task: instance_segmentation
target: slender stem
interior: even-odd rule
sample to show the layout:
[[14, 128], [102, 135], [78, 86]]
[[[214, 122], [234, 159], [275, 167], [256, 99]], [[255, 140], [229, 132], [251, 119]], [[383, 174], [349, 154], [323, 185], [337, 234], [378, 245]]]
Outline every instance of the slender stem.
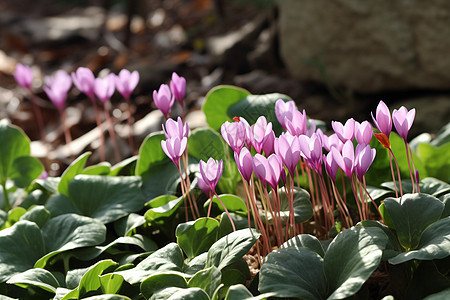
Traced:
[[186, 190], [187, 195], [191, 204], [193, 204], [195, 210], [199, 218], [200, 216], [200, 215], [195, 196], [192, 194], [191, 196], [190, 188], [191, 184], [188, 171], [188, 147], [186, 147], [186, 149], [182, 156], [183, 163], [184, 169], [186, 176], [185, 180]]
[[8, 191], [6, 187], [6, 182], [2, 182], [2, 185], [4, 194], [4, 198], [6, 206], [6, 210], [8, 211], [11, 210], [11, 207], [8, 194]]
[[100, 133], [100, 157], [102, 161], [105, 161], [105, 148], [104, 143], [105, 145], [105, 140], [103, 132], [102, 124], [100, 116], [100, 113], [97, 107], [97, 105], [94, 97], [91, 97], [90, 99], [92, 103], [94, 109], [97, 127]]
[[129, 139], [128, 137], [131, 152], [133, 155], [137, 154], [136, 151], [134, 144], [133, 135], [132, 112], [132, 108], [131, 102], [129, 97], [124, 98], [126, 99], [128, 108], [128, 115], [127, 122], [129, 133]]
[[66, 113], [64, 109], [64, 108], [60, 109], [59, 110], [62, 124], [65, 137], [65, 141], [69, 151], [71, 159], [74, 160], [75, 158], [71, 148], [72, 137], [71, 136], [69, 127], [67, 126], [67, 122]]
[[280, 245], [281, 247], [281, 237], [279, 234], [279, 229], [278, 224], [277, 217], [271, 203], [270, 198], [268, 194], [267, 190], [264, 186], [264, 195], [267, 202], [270, 213], [271, 213], [272, 219], [274, 223], [275, 229], [276, 234], [275, 234], [277, 241], [278, 248]]
[[[177, 168], [180, 176], [181, 181], [182, 194], [184, 198], [188, 197], [189, 204], [191, 211], [192, 215], [195, 221], [197, 218], [197, 217], [194, 210], [191, 198], [189, 196], [189, 192], [187, 188], [186, 183], [184, 180], [181, 170], [180, 163], [179, 163]], [[188, 209], [188, 208], [186, 205], [185, 208], [186, 212]]]
[[370, 195], [368, 191], [367, 190], [365, 182], [365, 176], [363, 177], [364, 181], [363, 187], [366, 193], [371, 200], [371, 201], [375, 207], [383, 221], [384, 224], [385, 222], [385, 221], [380, 211], [378, 206], [371, 196]]
[[229, 213], [226, 207], [223, 203], [222, 201], [215, 191], [213, 191], [214, 195], [217, 197], [225, 211], [227, 215], [230, 220], [233, 230], [234, 231], [236, 231], [236, 229], [233, 221], [230, 214]]
[[400, 190], [400, 195], [402, 198], [403, 194], [402, 185], [401, 179], [401, 176], [398, 163], [397, 162], [396, 158], [394, 154], [390, 148], [389, 149], [389, 150], [392, 155], [394, 159], [394, 161], [396, 165], [398, 177]]
[[351, 185], [353, 193], [355, 198], [355, 202], [356, 202], [360, 218], [360, 221], [363, 221], [364, 219], [361, 209], [360, 203], [359, 202], [359, 198], [356, 191], [356, 185], [354, 181], [353, 177], [349, 179], [351, 179]]
[[410, 153], [411, 157], [411, 161], [413, 169], [414, 177], [417, 189], [417, 192], [420, 193], [419, 180], [417, 170], [416, 170], [413, 158], [413, 155], [411, 147], [409, 147], [409, 144], [408, 146]]
[[410, 173], [411, 180], [412, 184], [412, 193], [416, 192], [415, 191], [416, 182], [415, 181], [412, 173], [412, 169], [409, 154], [409, 148], [407, 143], [405, 140], [405, 146], [407, 157], [408, 165]]
[[44, 143], [47, 143], [44, 124], [41, 111], [37, 103], [37, 99], [35, 95], [28, 89], [28, 93], [31, 100], [32, 106], [36, 119], [40, 133], [41, 139]]
[[[185, 210], [185, 218], [187, 223], [189, 220], [188, 211], [187, 200], [185, 196], [184, 195], [184, 188], [185, 188], [183, 184], [181, 186], [182, 189], [183, 199]], [[180, 165], [180, 163], [178, 160], [178, 164], [176, 166], [178, 171], [179, 171], [181, 177]], [[210, 203], [210, 207], [212, 202], [212, 198], [211, 196]], [[208, 213], [207, 217], [209, 217], [209, 210]], [[181, 178], [181, 182], [183, 182], [183, 179]]]
[[398, 192], [396, 183], [395, 176], [393, 168], [392, 159], [391, 151], [392, 150], [388, 149], [389, 159], [391, 170], [392, 177], [394, 185], [395, 190], [396, 198], [398, 198]]
[[109, 125], [109, 130], [110, 136], [112, 140], [114, 148], [115, 158], [117, 162], [120, 162], [121, 159], [116, 137], [113, 126], [112, 120], [110, 116], [109, 111], [106, 104], [108, 103], [106, 101], [104, 104], [104, 112]]
[[345, 218], [347, 224], [347, 228], [349, 228], [354, 225], [353, 224], [350, 213], [349, 212], [347, 206], [343, 201], [343, 200], [340, 195], [336, 185], [332, 180], [332, 188], [334, 195], [339, 207], [343, 210]]

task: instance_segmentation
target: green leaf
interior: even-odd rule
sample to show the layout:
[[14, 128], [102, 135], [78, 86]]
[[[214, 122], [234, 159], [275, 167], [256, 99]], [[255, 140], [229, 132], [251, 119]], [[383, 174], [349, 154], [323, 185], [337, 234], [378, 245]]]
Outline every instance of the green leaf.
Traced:
[[420, 158], [424, 163], [427, 171], [427, 175], [431, 177], [435, 177], [445, 181], [450, 181], [450, 143], [445, 144], [439, 147], [435, 147], [429, 144], [422, 143], [417, 146], [417, 153]]
[[[301, 223], [306, 221], [310, 219], [313, 215], [313, 210], [312, 205], [310, 201], [310, 197], [309, 193], [305, 190], [298, 187], [294, 187], [294, 200], [293, 198], [294, 214], [296, 223]], [[286, 194], [284, 188], [279, 189], [280, 203], [280, 213], [282, 222], [286, 222], [288, 218], [290, 210], [289, 209], [289, 202]], [[265, 215], [261, 213], [261, 218], [265, 221]], [[272, 221], [272, 217], [269, 213], [268, 217], [269, 221]], [[272, 192], [268, 195], [272, 198]]]
[[205, 291], [199, 288], [186, 288], [172, 287], [168, 287], [163, 289], [159, 290], [149, 299], [152, 300], [163, 300], [168, 299], [173, 300], [177, 299], [190, 300], [209, 300], [209, 298]]
[[425, 194], [405, 194], [400, 198], [388, 198], [384, 200], [384, 205], [395, 226], [400, 243], [405, 249], [410, 250], [416, 249], [419, 243], [423, 231], [430, 225], [439, 219], [444, 208], [444, 204], [438, 199], [432, 196]]
[[0, 145], [2, 145], [0, 148], [0, 182], [2, 185], [5, 184], [10, 174], [10, 170], [16, 158], [23, 156], [28, 156], [30, 153], [30, 141], [21, 129], [15, 126], [9, 125], [7, 119], [0, 120]]
[[448, 193], [438, 198], [443, 202], [444, 206], [444, 208], [443, 212], [441, 216], [441, 218], [446, 218], [444, 217], [450, 216], [450, 193]]
[[393, 191], [391, 190], [382, 189], [371, 186], [366, 186], [367, 191], [368, 191], [370, 196], [374, 201], [380, 199], [384, 199], [385, 196], [391, 194], [393, 194]]
[[424, 298], [424, 300], [436, 300], [449, 299], [450, 297], [450, 288], [448, 288], [444, 290], [437, 293], [435, 293]]
[[12, 226], [17, 222], [19, 221], [22, 216], [26, 213], [26, 209], [25, 209], [21, 207], [16, 207], [9, 211], [8, 212], [7, 217], [4, 226], [4, 228], [7, 228]]
[[450, 217], [446, 217], [430, 225], [421, 235], [420, 241], [418, 245], [414, 250], [399, 254], [393, 258], [389, 259], [389, 263], [394, 264], [399, 264], [413, 259], [422, 260], [431, 260], [444, 258], [450, 255]]
[[330, 291], [333, 293], [327, 299], [342, 299], [354, 295], [360, 288], [378, 266], [381, 260], [383, 251], [388, 240], [388, 238], [381, 229], [377, 228], [353, 227], [340, 232], [330, 244], [326, 252], [324, 259], [324, 269]]
[[357, 224], [356, 226], [371, 227], [380, 228], [385, 233], [388, 238], [388, 242], [385, 247], [383, 254], [382, 260], [386, 260], [391, 258], [397, 255], [404, 250], [402, 246], [401, 246], [399, 242], [396, 234], [394, 230], [385, 225], [380, 223], [380, 222], [373, 220], [366, 220]]
[[206, 267], [207, 268], [214, 266], [221, 270], [239, 259], [243, 257], [243, 255], [247, 253], [259, 237], [261, 235], [255, 231], [257, 230], [242, 229], [234, 232], [228, 235], [223, 237], [213, 244], [209, 250], [207, 258]]
[[213, 267], [202, 270], [198, 272], [189, 280], [188, 285], [190, 288], [196, 287], [200, 288], [206, 292], [211, 298], [215, 291], [219, 286], [221, 282], [221, 272], [217, 268], [213, 266]]
[[207, 252], [210, 247], [217, 241], [218, 232], [219, 228], [219, 223], [217, 220], [210, 218], [199, 218], [197, 220], [179, 224], [176, 231], [177, 242], [186, 254], [188, 259], [190, 259], [204, 252]]
[[434, 146], [440, 146], [450, 142], [450, 122], [443, 126], [439, 131], [436, 135], [436, 136], [430, 144]]
[[32, 268], [36, 261], [46, 253], [43, 238], [40, 229], [35, 223], [28, 221], [19, 221], [11, 227], [0, 231], [0, 282], [5, 282], [14, 275]]
[[55, 200], [52, 196], [45, 207], [54, 215], [58, 215], [62, 213], [74, 212], [78, 214], [91, 217], [99, 220], [105, 224], [112, 222], [133, 212], [139, 211], [144, 205], [144, 199], [140, 190], [141, 181], [139, 177], [135, 176], [120, 177], [102, 176], [78, 175], [69, 183], [69, 198], [59, 197]]
[[258, 95], [249, 95], [244, 98], [240, 101], [230, 106], [227, 111], [228, 116], [232, 118], [233, 116], [243, 117], [247, 120], [250, 125], [255, 123], [260, 116], [264, 116], [267, 120], [267, 122], [272, 122], [272, 127], [274, 131], [276, 136], [280, 135], [283, 130], [282, 126], [278, 121], [275, 112], [275, 104], [277, 100], [281, 99], [286, 102], [289, 101], [294, 101], [288, 96], [283, 94], [275, 93], [270, 94]]
[[131, 300], [131, 298], [122, 295], [110, 294], [103, 294], [105, 295], [100, 295], [83, 298], [83, 300]]
[[126, 281], [131, 284], [136, 284], [143, 281], [146, 278], [150, 276], [158, 273], [167, 272], [178, 272], [182, 275], [182, 270], [184, 263], [184, 257], [182, 252], [178, 245], [174, 243], [171, 243], [153, 253], [141, 262], [134, 268], [122, 271], [114, 272], [115, 274], [119, 274], [123, 276]]
[[114, 294], [118, 292], [119, 291], [124, 280], [123, 276], [116, 274], [109, 273], [109, 274], [104, 275], [100, 276], [101, 289], [104, 294]]
[[74, 177], [79, 174], [81, 174], [85, 166], [87, 160], [91, 154], [91, 152], [86, 152], [73, 161], [66, 169], [61, 176], [61, 177], [60, 181], [58, 185], [58, 192], [66, 196], [69, 196], [69, 184]]
[[50, 258], [62, 252], [78, 248], [85, 247], [94, 246], [104, 242], [106, 233], [106, 227], [97, 220], [82, 216], [73, 214], [66, 214], [51, 219], [42, 227], [42, 232], [45, 243], [46, 255], [40, 258], [35, 264], [35, 268], [44, 268]]
[[9, 177], [14, 183], [17, 187], [24, 188], [28, 187], [34, 179], [38, 178], [41, 175], [44, 168], [41, 162], [37, 158], [29, 156], [23, 156], [15, 159], [12, 165], [9, 173]]
[[140, 287], [141, 293], [146, 297], [144, 298], [149, 299], [153, 294], [159, 290], [170, 287], [187, 288], [188, 286], [186, 281], [184, 277], [176, 273], [171, 273], [165, 272], [167, 273], [161, 273], [150, 276], [141, 283]]
[[165, 135], [160, 132], [155, 132], [148, 135], [140, 146], [138, 159], [136, 167], [136, 175], [142, 175], [152, 167], [156, 165], [160, 165], [162, 162], [166, 162], [170, 161], [162, 149], [161, 145], [161, 141], [166, 139]]
[[205, 102], [202, 108], [206, 116], [206, 120], [209, 126], [214, 130], [219, 131], [222, 124], [226, 121], [232, 121], [233, 116], [229, 117], [228, 111], [230, 106], [240, 101], [250, 94], [249, 92], [241, 88], [233, 86], [226, 85], [222, 85], [213, 88], [207, 93]]
[[34, 269], [30, 269], [24, 272], [15, 275], [8, 280], [6, 284], [14, 284], [23, 288], [27, 288], [30, 286], [38, 287], [42, 289], [52, 293], [56, 293], [56, 289], [60, 286], [57, 280], [52, 273], [44, 269], [36, 268]]
[[131, 157], [126, 159], [112, 166], [110, 171], [109, 176], [128, 176], [135, 175], [136, 173], [136, 166], [138, 158], [138, 156], [133, 156]]
[[27, 220], [33, 222], [35, 222], [41, 229], [50, 218], [50, 212], [43, 206], [39, 205], [33, 207], [20, 217], [20, 220]]
[[163, 226], [167, 225], [167, 219], [174, 217], [176, 212], [183, 202], [183, 197], [176, 198], [175, 196], [164, 195], [151, 200], [148, 204], [151, 208], [146, 212], [144, 216], [147, 221], [152, 225], [156, 225]]
[[315, 252], [323, 258], [325, 254], [325, 252], [319, 240], [315, 237], [311, 235], [307, 234], [301, 234], [292, 238], [283, 244], [282, 244], [280, 248], [305, 249]]
[[238, 285], [234, 285], [230, 286], [228, 290], [226, 295], [225, 300], [232, 300], [236, 299], [245, 300], [262, 300], [269, 299], [269, 297], [275, 296], [275, 293], [267, 293], [254, 297], [250, 292], [245, 286], [241, 284], [236, 284]]
[[114, 228], [116, 232], [119, 236], [131, 236], [133, 230], [145, 224], [145, 218], [139, 214], [131, 213], [130, 214], [114, 222]]
[[[432, 177], [427, 177], [422, 180], [419, 184], [420, 192], [426, 194], [432, 195], [433, 196], [437, 196], [446, 193], [450, 191], [450, 185], [447, 183]], [[410, 180], [402, 180], [403, 193], [412, 193], [412, 184]], [[395, 189], [393, 182], [387, 182], [380, 184], [394, 191]], [[396, 181], [397, 189], [399, 189], [399, 185]]]
[[87, 167], [83, 170], [81, 174], [90, 175], [107, 175], [110, 173], [111, 169], [111, 164], [108, 162], [101, 162], [97, 164]]
[[314, 252], [304, 248], [295, 248], [288, 247], [275, 250], [268, 254], [261, 268], [260, 272], [259, 291], [263, 293], [272, 293], [277, 297], [287, 297], [309, 299], [314, 300], [325, 299], [327, 294], [327, 284], [323, 268], [323, 260], [321, 256]]
[[[222, 201], [228, 210], [229, 211], [247, 217], [247, 208], [245, 203], [242, 199], [235, 195], [229, 194], [223, 194], [219, 196]], [[216, 195], [214, 195], [213, 200], [211, 211], [211, 215], [219, 215], [223, 212], [226, 212]], [[205, 214], [208, 210], [208, 206], [210, 205], [210, 199], [203, 204]]]

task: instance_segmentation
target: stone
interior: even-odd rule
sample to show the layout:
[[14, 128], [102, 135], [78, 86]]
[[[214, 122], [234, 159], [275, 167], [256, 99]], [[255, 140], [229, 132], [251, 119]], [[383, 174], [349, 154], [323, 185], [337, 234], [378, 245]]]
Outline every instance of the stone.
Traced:
[[310, 1], [306, 0], [279, 0], [279, 24], [280, 52], [286, 66], [293, 76], [303, 81], [317, 81], [336, 86], [344, 87], [356, 92], [369, 93], [390, 90], [417, 89], [448, 89], [450, 85], [450, 61], [447, 56], [450, 51], [450, 8], [447, 0], [432, 0], [428, 1], [412, 0], [395, 1], [385, 0], [374, 1], [344, 0], [329, 1], [325, 0]]

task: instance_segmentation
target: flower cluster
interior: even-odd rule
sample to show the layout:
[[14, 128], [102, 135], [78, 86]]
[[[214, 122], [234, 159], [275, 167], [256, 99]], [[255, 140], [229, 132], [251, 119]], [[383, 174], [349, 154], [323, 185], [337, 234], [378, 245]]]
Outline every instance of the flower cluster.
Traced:
[[[158, 91], [154, 90], [153, 93], [153, 99], [156, 107], [162, 112], [166, 119], [168, 119], [170, 115], [171, 110], [174, 103], [176, 101], [181, 105], [182, 109], [184, 110], [183, 101], [185, 95], [186, 83], [185, 78], [180, 76], [174, 72], [170, 83], [170, 88], [168, 84], [163, 84], [160, 86]], [[183, 115], [185, 114], [183, 110]]]

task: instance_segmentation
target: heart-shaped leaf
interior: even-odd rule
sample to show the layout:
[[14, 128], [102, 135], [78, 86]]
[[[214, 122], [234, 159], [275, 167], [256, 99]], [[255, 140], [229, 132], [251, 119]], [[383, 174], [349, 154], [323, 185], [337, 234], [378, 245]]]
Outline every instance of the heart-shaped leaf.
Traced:
[[160, 273], [150, 276], [143, 281], [140, 286], [140, 290], [147, 300], [156, 292], [159, 290], [170, 287], [188, 288], [186, 279], [182, 276], [176, 273], [171, 273], [168, 272], [164, 273]]
[[[438, 147], [425, 143], [420, 143], [417, 147], [417, 154], [421, 159], [424, 163], [425, 167], [427, 171], [427, 175], [431, 177], [435, 177], [446, 181], [450, 181], [450, 143], [444, 144]], [[426, 192], [421, 190], [421, 192], [426, 193]]]
[[275, 250], [268, 254], [261, 268], [260, 272], [259, 291], [263, 293], [272, 293], [277, 297], [287, 297], [317, 300], [326, 298], [327, 290], [327, 285], [323, 267], [323, 260], [321, 256], [314, 252], [304, 248], [293, 248], [287, 247]]
[[155, 293], [148, 299], [153, 300], [165, 300], [173, 299], [194, 300], [208, 300], [210, 299], [206, 292], [199, 288], [188, 288], [170, 287], [159, 290]]
[[132, 234], [133, 229], [135, 229], [145, 224], [145, 218], [141, 215], [133, 213], [130, 214], [118, 220], [114, 223], [114, 228], [116, 232], [119, 236], [131, 236]]
[[[422, 180], [419, 184], [420, 192], [426, 194], [432, 195], [433, 196], [437, 196], [441, 195], [450, 191], [450, 184], [447, 183], [432, 177], [427, 177]], [[412, 184], [410, 180], [402, 180], [402, 187], [404, 193], [412, 193]], [[381, 184], [381, 185], [386, 187], [392, 190], [395, 190], [394, 183], [392, 182], [386, 182]], [[397, 189], [399, 189], [399, 185], [396, 181]]]
[[27, 220], [33, 222], [35, 222], [41, 229], [45, 224], [50, 218], [50, 212], [43, 206], [39, 205], [33, 207], [20, 217], [20, 220]]
[[239, 259], [243, 257], [243, 255], [247, 253], [254, 244], [260, 235], [256, 230], [244, 229], [233, 232], [223, 237], [213, 244], [209, 250], [207, 258], [206, 267], [207, 268], [214, 266], [221, 270]]
[[159, 132], [151, 134], [145, 138], [139, 150], [139, 154], [137, 163], [136, 168], [136, 175], [143, 175], [147, 171], [153, 166], [161, 163], [170, 161], [162, 149], [161, 145], [161, 141], [166, 139], [163, 133]]
[[204, 252], [207, 252], [211, 245], [217, 241], [218, 232], [219, 228], [219, 223], [217, 220], [210, 218], [201, 218], [194, 221], [179, 224], [176, 230], [177, 242], [184, 251], [189, 259], [190, 259]]
[[324, 258], [324, 269], [330, 291], [332, 292], [328, 299], [342, 299], [354, 295], [360, 288], [378, 266], [381, 260], [383, 251], [388, 240], [388, 238], [381, 229], [376, 228], [352, 227], [341, 232], [336, 237], [329, 245]]
[[56, 289], [60, 286], [57, 280], [52, 273], [44, 269], [34, 268], [35, 269], [30, 269], [24, 272], [17, 274], [10, 278], [7, 282], [9, 284], [14, 284], [21, 287], [26, 288], [30, 286], [38, 287], [42, 289], [52, 293], [56, 293]]
[[[223, 194], [219, 196], [229, 212], [232, 212], [243, 216], [247, 216], [247, 208], [245, 203], [242, 199], [235, 195], [229, 194]], [[211, 215], [219, 215], [225, 211], [225, 210], [217, 197], [218, 196], [214, 196], [212, 200], [213, 201], [211, 211]], [[203, 204], [205, 213], [207, 212], [210, 204], [210, 199]]]
[[226, 121], [232, 121], [233, 116], [229, 116], [228, 111], [229, 107], [234, 104], [240, 101], [250, 94], [249, 92], [241, 88], [233, 86], [226, 85], [222, 85], [213, 88], [207, 93], [205, 102], [202, 108], [206, 116], [206, 120], [209, 126], [214, 130], [219, 131], [222, 124]]
[[303, 248], [314, 252], [321, 256], [323, 258], [325, 254], [325, 252], [319, 240], [315, 237], [311, 235], [307, 234], [301, 234], [292, 238], [283, 244], [282, 244], [280, 248], [289, 248], [298, 249]]
[[104, 294], [114, 294], [118, 292], [119, 291], [124, 280], [122, 276], [117, 274], [113, 274], [111, 273], [104, 275], [100, 276], [101, 289]]
[[177, 272], [183, 275], [182, 270], [184, 263], [184, 257], [182, 252], [179, 246], [175, 243], [171, 243], [153, 253], [141, 262], [134, 268], [122, 271], [115, 272], [115, 274], [119, 274], [123, 276], [125, 280], [131, 284], [136, 284], [142, 281], [148, 277], [155, 274], [165, 272]]
[[262, 300], [269, 299], [269, 297], [275, 296], [275, 293], [267, 293], [254, 297], [251, 293], [245, 286], [241, 284], [236, 284], [238, 285], [233, 285], [229, 287], [227, 293], [225, 297], [225, 300], [231, 300], [235, 299], [246, 300]]
[[66, 214], [51, 219], [43, 226], [42, 233], [45, 243], [46, 255], [40, 258], [35, 264], [35, 268], [44, 268], [50, 258], [60, 253], [65, 251], [83, 247], [95, 246], [104, 242], [106, 233], [106, 228], [103, 224], [96, 220], [91, 218], [73, 214]]
[[5, 282], [14, 275], [18, 274], [29, 269], [33, 268], [36, 261], [46, 253], [44, 242], [40, 229], [34, 222], [26, 221], [19, 221], [11, 227], [0, 231], [0, 282]]
[[79, 174], [81, 174], [85, 166], [87, 160], [91, 154], [91, 152], [86, 152], [73, 161], [66, 169], [61, 176], [61, 177], [60, 181], [58, 185], [58, 192], [66, 196], [69, 196], [69, 184], [74, 177]]
[[200, 288], [206, 292], [211, 298], [215, 291], [219, 286], [221, 282], [221, 272], [217, 268], [213, 266], [213, 267], [202, 270], [198, 272], [189, 280], [188, 285], [190, 288], [196, 287]]
[[37, 158], [29, 156], [23, 156], [15, 159], [13, 163], [9, 172], [9, 177], [14, 183], [16, 187], [25, 188], [29, 186], [33, 180], [37, 178], [41, 175], [44, 168], [41, 162]]
[[425, 194], [405, 194], [400, 198], [388, 198], [384, 200], [384, 205], [395, 226], [400, 243], [405, 249], [410, 250], [416, 249], [419, 243], [422, 234], [425, 229], [440, 218], [445, 205], [438, 199], [432, 196]]
[[111, 170], [111, 164], [108, 162], [101, 162], [97, 164], [89, 166], [84, 169], [81, 174], [90, 175], [109, 175], [109, 174]]
[[431, 225], [422, 233], [419, 244], [415, 250], [399, 254], [393, 258], [389, 259], [389, 263], [394, 264], [399, 264], [411, 260], [431, 260], [444, 258], [450, 255], [450, 216], [445, 218], [441, 219]]

